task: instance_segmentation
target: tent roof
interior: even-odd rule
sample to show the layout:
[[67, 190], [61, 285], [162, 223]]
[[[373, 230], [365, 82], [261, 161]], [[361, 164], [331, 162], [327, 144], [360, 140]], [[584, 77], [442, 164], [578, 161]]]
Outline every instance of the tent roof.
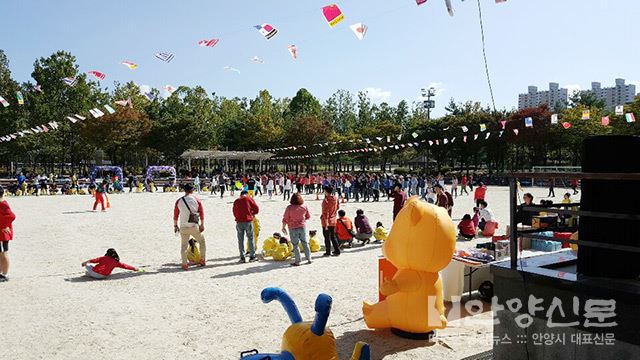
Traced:
[[189, 150], [184, 152], [181, 156], [184, 159], [218, 159], [222, 160], [226, 159], [231, 160], [266, 160], [276, 155], [275, 154], [266, 152], [252, 151], [247, 152], [235, 151], [213, 151], [193, 150]]

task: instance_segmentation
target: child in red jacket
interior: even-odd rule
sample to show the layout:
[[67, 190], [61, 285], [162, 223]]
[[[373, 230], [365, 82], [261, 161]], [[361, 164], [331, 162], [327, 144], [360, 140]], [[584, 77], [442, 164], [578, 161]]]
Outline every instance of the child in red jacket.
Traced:
[[[114, 268], [119, 267], [127, 270], [143, 272], [142, 270], [127, 264], [121, 262], [118, 254], [115, 249], [111, 248], [106, 251], [105, 256], [88, 260], [82, 263], [82, 265], [86, 270], [86, 275], [95, 279], [106, 279], [112, 272]], [[90, 263], [97, 264], [96, 266], [88, 265]]]
[[469, 214], [465, 214], [463, 218], [458, 225], [459, 233], [459, 238], [465, 239], [467, 240], [471, 240], [475, 237], [477, 230], [473, 220]]

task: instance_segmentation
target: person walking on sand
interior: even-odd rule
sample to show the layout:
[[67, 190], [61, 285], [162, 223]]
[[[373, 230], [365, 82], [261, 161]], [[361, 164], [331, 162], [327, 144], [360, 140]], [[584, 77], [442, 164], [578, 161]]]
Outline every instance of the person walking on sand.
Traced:
[[407, 196], [406, 194], [402, 189], [402, 184], [399, 182], [394, 185], [393, 190], [393, 197], [394, 201], [393, 212], [393, 219], [395, 222], [395, 219], [398, 214], [402, 209], [407, 200]]
[[[323, 233], [325, 245], [325, 252], [322, 256], [340, 256], [340, 250], [336, 234], [337, 217], [337, 213], [340, 206], [339, 202], [336, 196], [333, 194], [334, 190], [332, 186], [327, 186], [324, 188], [325, 198], [322, 203], [321, 223], [323, 228]], [[332, 250], [332, 245], [333, 247], [333, 253]]]
[[5, 189], [0, 185], [0, 282], [4, 282], [8, 281], [9, 261], [8, 255], [9, 247], [9, 243], [13, 238], [13, 229], [12, 225], [16, 217], [12, 211], [8, 203], [4, 198]]
[[254, 240], [253, 223], [254, 216], [259, 213], [259, 207], [253, 198], [248, 196], [248, 191], [242, 190], [239, 198], [234, 201], [233, 208], [233, 212], [236, 222], [236, 227], [240, 258], [239, 263], [246, 263], [244, 244], [244, 237], [246, 236], [249, 246], [250, 262], [256, 261]]
[[205, 231], [204, 222], [204, 210], [201, 201], [193, 195], [194, 187], [192, 184], [185, 184], [184, 189], [185, 195], [177, 200], [174, 207], [174, 232], [180, 234], [181, 240], [181, 255], [182, 269], [188, 270], [188, 263], [187, 254], [189, 246], [189, 241], [192, 236], [198, 243], [200, 248], [201, 258], [200, 266], [205, 266], [206, 258], [206, 244], [204, 236], [201, 234]]
[[98, 185], [94, 193], [95, 199], [93, 207], [93, 211], [96, 212], [98, 204], [102, 205], [101, 206], [101, 211], [104, 212], [106, 211], [105, 206], [105, 201], [104, 197], [106, 194], [108, 185], [108, 181], [105, 179]]
[[287, 226], [289, 230], [290, 239], [293, 246], [294, 256], [294, 261], [290, 266], [299, 266], [301, 261], [301, 257], [299, 245], [301, 242], [307, 262], [307, 264], [312, 264], [309, 243], [307, 237], [306, 222], [311, 216], [307, 207], [304, 203], [303, 196], [299, 193], [294, 193], [290, 201], [290, 205], [287, 207], [283, 216], [282, 225], [282, 233], [287, 236]]
[[547, 197], [555, 197], [555, 189], [554, 191], [555, 183], [555, 178], [551, 178], [550, 180], [549, 178], [549, 186], [548, 193]]

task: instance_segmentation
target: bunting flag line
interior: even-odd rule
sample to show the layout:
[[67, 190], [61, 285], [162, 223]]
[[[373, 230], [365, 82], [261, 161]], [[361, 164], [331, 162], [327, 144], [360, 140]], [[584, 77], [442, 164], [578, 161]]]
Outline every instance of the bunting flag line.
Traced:
[[116, 111], [111, 106], [107, 104], [108, 105], [104, 105], [104, 107], [107, 111], [110, 114], [114, 114]]
[[69, 86], [75, 86], [75, 85], [77, 81], [75, 77], [66, 77], [62, 79], [65, 84]]
[[78, 119], [77, 119], [72, 116], [67, 116], [66, 118], [73, 123], [77, 123], [78, 121]]
[[209, 40], [205, 39], [198, 42], [198, 45], [201, 47], [213, 47], [217, 45], [219, 41], [220, 40], [215, 38]]
[[517, 136], [518, 136], [519, 132], [519, 130], [517, 129], [513, 129], [514, 134]]
[[322, 10], [323, 14], [330, 27], [334, 27], [339, 23], [344, 20], [344, 15], [340, 9], [337, 4], [334, 4], [323, 7]]
[[350, 25], [350, 28], [353, 32], [357, 38], [359, 40], [363, 40], [368, 29], [368, 28], [365, 24], [361, 23], [355, 23], [357, 24]]
[[485, 138], [485, 140], [489, 139], [489, 138], [491, 134], [490, 132], [487, 132]]
[[625, 114], [625, 118], [627, 122], [627, 123], [631, 123], [635, 122], [635, 117], [633, 113], [627, 113]]
[[420, 135], [418, 133], [414, 132], [413, 131], [412, 135], [414, 139], [418, 137]]
[[502, 137], [504, 132], [502, 129], [499, 134], [499, 137]]
[[474, 134], [474, 141], [478, 139], [479, 135], [480, 134]]
[[464, 133], [468, 132], [468, 128], [466, 126], [462, 126], [461, 128]]
[[463, 142], [466, 143], [467, 141], [467, 137], [465, 134], [463, 137]]
[[90, 114], [95, 118], [97, 118], [101, 117], [105, 115], [102, 111], [97, 108], [94, 108], [89, 110]]
[[120, 63], [126, 66], [131, 70], [137, 69], [138, 65], [130, 61], [125, 60]]
[[486, 131], [487, 127], [486, 129], [486, 124], [482, 123], [480, 125], [480, 131], [482, 132]]
[[230, 66], [226, 66], [222, 69], [226, 70], [224, 71], [235, 72], [239, 74], [241, 73], [240, 70], [237, 69]]
[[582, 115], [582, 120], [589, 120], [590, 118], [590, 110], [583, 110]]
[[569, 129], [572, 125], [571, 123], [567, 122], [563, 122], [562, 125], [564, 129]]
[[1, 96], [0, 97], [0, 102], [5, 108], [9, 106], [10, 105], [8, 101]]
[[525, 123], [525, 127], [527, 127], [532, 128], [533, 126], [533, 119], [531, 117], [527, 117], [524, 119]]
[[103, 80], [107, 77], [106, 76], [104, 73], [97, 71], [93, 70], [95, 71], [89, 71], [88, 74], [92, 75], [97, 78], [97, 79], [102, 81]]
[[265, 23], [265, 24], [253, 26], [258, 30], [259, 33], [265, 37], [265, 39], [269, 40], [273, 38], [278, 32], [278, 30], [272, 26], [270, 25]]
[[558, 124], [558, 114], [552, 114], [551, 117], [551, 124], [553, 125]]
[[250, 59], [253, 62], [257, 64], [263, 64], [266, 62], [263, 59], [257, 56], [254, 56], [254, 57]]
[[610, 120], [608, 116], [604, 116], [606, 117], [602, 117], [601, 122], [602, 125], [604, 126], [608, 126], [610, 122]]
[[288, 50], [294, 60], [297, 59], [297, 47], [294, 45], [289, 45], [288, 48]]
[[86, 117], [80, 116], [82, 115], [75, 114], [74, 116], [78, 119], [83, 121], [86, 120]]
[[36, 85], [34, 89], [39, 92], [42, 93], [43, 93], [43, 91], [41, 87], [41, 85], [37, 84]]
[[19, 91], [17, 92], [16, 93], [16, 98], [19, 105], [24, 105], [24, 98], [21, 92]]
[[619, 105], [615, 107], [615, 115], [618, 116], [622, 116], [624, 113], [624, 107], [623, 105]]
[[133, 106], [132, 101], [130, 97], [126, 100], [121, 100], [115, 101], [115, 104], [125, 107], [123, 106], [129, 106], [131, 109]]
[[160, 53], [156, 53], [155, 56], [156, 58], [167, 63], [169, 63], [174, 59], [175, 55], [171, 53], [159, 52]]

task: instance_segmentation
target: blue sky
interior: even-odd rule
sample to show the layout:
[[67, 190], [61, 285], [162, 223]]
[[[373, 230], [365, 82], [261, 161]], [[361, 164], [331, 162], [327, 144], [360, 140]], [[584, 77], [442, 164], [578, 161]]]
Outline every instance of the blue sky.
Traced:
[[[254, 97], [260, 89], [267, 88], [275, 97], [292, 96], [303, 86], [323, 100], [339, 88], [355, 92], [368, 88], [376, 101], [385, 100], [394, 104], [403, 99], [416, 100], [422, 87], [433, 83], [440, 89], [435, 113], [440, 116], [450, 96], [459, 101], [475, 99], [486, 105], [490, 100], [483, 64], [476, 0], [453, 0], [455, 17], [448, 16], [443, 0], [431, 0], [419, 7], [411, 0], [348, 0], [336, 1], [345, 14], [345, 20], [331, 29], [322, 17], [321, 7], [330, 4], [331, 0], [214, 1], [176, 0], [135, 1], [127, 0], [94, 1], [82, 0], [22, 0], [3, 2], [0, 12], [1, 47], [8, 54], [14, 78], [20, 81], [29, 81], [34, 60], [60, 49], [69, 51], [77, 57], [81, 71], [99, 70], [108, 75], [102, 86], [111, 87], [113, 81], [129, 81], [160, 88], [166, 85], [201, 85], [217, 95]], [[517, 106], [517, 95], [533, 84], [544, 89], [551, 80], [564, 86], [589, 88], [592, 80], [609, 87], [617, 76], [640, 84], [637, 43], [640, 38], [640, 0], [510, 0], [498, 5], [492, 0], [482, 0], [487, 49], [497, 107], [510, 109]], [[267, 42], [252, 26], [267, 22], [279, 29], [279, 35]], [[369, 29], [364, 41], [358, 41], [349, 28], [349, 24], [364, 22]], [[176, 57], [169, 65], [155, 59], [153, 54], [160, 51], [175, 53]], [[197, 40], [221, 38], [216, 48], [199, 48]], [[297, 45], [299, 58], [295, 62], [286, 50], [289, 44]], [[133, 72], [120, 64], [123, 59], [140, 64]], [[255, 55], [267, 62], [259, 66], [249, 60]], [[224, 65], [240, 69], [241, 74], [224, 71]]]

